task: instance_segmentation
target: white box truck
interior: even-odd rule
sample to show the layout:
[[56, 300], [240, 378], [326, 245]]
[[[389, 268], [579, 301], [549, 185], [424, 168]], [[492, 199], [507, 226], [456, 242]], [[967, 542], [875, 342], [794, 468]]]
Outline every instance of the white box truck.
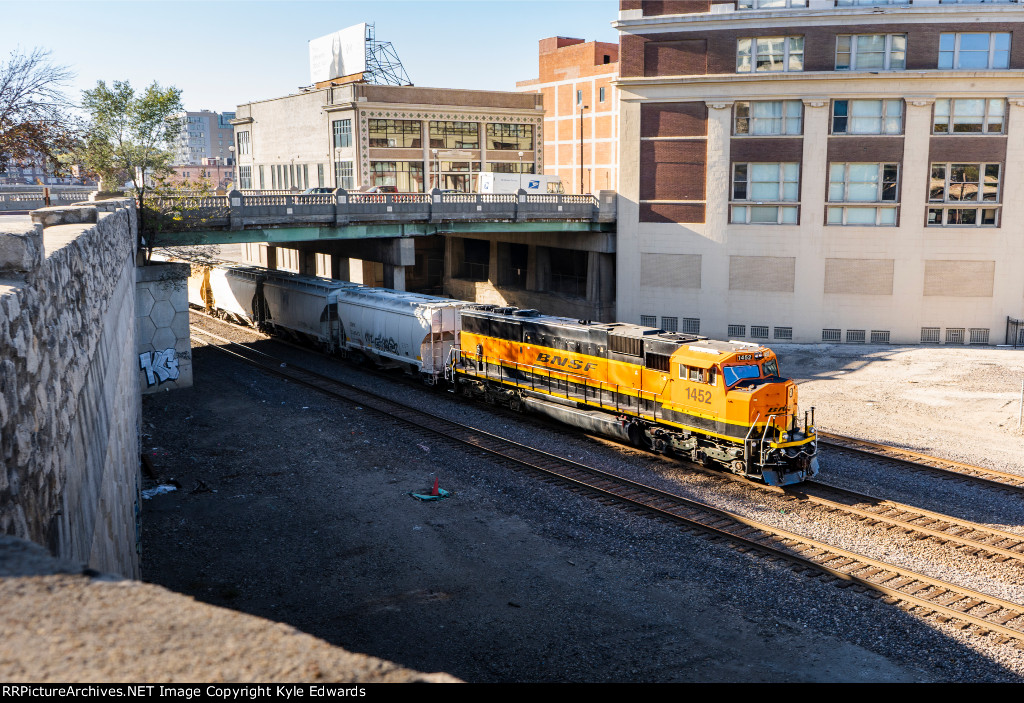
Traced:
[[531, 194], [560, 194], [565, 192], [558, 176], [548, 175], [501, 173], [480, 173], [479, 178], [479, 193], [485, 193], [502, 194], [517, 193], [520, 188]]

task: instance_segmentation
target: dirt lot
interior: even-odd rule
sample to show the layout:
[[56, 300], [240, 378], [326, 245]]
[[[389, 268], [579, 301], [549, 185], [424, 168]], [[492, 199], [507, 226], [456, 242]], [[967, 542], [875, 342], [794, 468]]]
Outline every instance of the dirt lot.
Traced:
[[[194, 350], [195, 388], [144, 399], [144, 443], [164, 483], [173, 478], [182, 489], [145, 501], [143, 516], [143, 578], [199, 599], [280, 621], [354, 651], [369, 653], [421, 671], [445, 671], [469, 681], [959, 681], [1020, 680], [991, 657], [895, 609], [667, 526], [538, 481], [306, 389], [261, 375], [209, 349]], [[1021, 437], [1006, 424], [1017, 419], [1011, 396], [1024, 372], [1024, 353], [995, 350], [794, 348], [782, 351], [784, 370], [803, 379], [802, 405], [816, 405], [819, 423], [834, 431], [902, 442], [927, 451], [938, 447], [1021, 469]], [[474, 418], [479, 426], [517, 432], [588, 462], [648, 471], [643, 458], [527, 423], [520, 428], [480, 407], [461, 405], [442, 395], [401, 388], [387, 391]], [[453, 496], [438, 503], [419, 503], [407, 493], [426, 489], [435, 475]], [[343, 378], [359, 379], [359, 372], [325, 361], [324, 368]]]

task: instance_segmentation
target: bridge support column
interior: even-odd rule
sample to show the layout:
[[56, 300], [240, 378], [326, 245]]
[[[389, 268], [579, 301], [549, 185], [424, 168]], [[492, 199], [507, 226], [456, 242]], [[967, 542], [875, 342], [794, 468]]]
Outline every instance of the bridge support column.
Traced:
[[383, 268], [384, 278], [383, 283], [385, 288], [391, 288], [397, 290], [406, 290], [406, 272], [404, 266], [400, 266], [388, 264], [384, 264]]
[[270, 270], [277, 270], [277, 247], [268, 244], [266, 248], [266, 267]]
[[347, 257], [343, 257], [336, 255], [329, 255], [331, 263], [331, 272], [330, 277], [335, 279], [347, 281], [351, 281], [350, 266], [350, 259]]
[[589, 252], [587, 265], [587, 299], [593, 302], [596, 309], [602, 309], [610, 305], [614, 298], [614, 255], [605, 254], [598, 252]]
[[299, 273], [302, 274], [315, 276], [317, 273], [316, 252], [309, 250], [299, 249], [298, 263]]

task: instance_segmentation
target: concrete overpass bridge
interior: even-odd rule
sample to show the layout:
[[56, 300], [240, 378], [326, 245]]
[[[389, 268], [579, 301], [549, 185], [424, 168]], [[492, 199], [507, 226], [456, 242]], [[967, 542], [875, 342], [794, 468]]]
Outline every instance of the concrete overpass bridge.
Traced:
[[187, 197], [152, 202], [156, 211], [147, 210], [143, 223], [146, 246], [159, 247], [243, 244], [246, 260], [265, 266], [402, 289], [412, 289], [445, 294], [456, 298], [542, 309], [549, 313], [596, 320], [610, 319], [614, 314], [614, 280], [616, 192], [603, 190], [597, 195], [475, 194], [458, 193], [366, 193], [341, 190], [323, 194], [296, 194], [278, 191], [232, 191], [225, 196]]
[[284, 192], [232, 191], [224, 196], [189, 197], [156, 200], [154, 204], [161, 215], [145, 225], [148, 246], [178, 246], [254, 242], [285, 243], [348, 239], [385, 238], [485, 232], [607, 233], [615, 230], [615, 193], [604, 190], [600, 196], [582, 195], [492, 194], [446, 193], [376, 193], [348, 192], [341, 189], [329, 194], [295, 194]]

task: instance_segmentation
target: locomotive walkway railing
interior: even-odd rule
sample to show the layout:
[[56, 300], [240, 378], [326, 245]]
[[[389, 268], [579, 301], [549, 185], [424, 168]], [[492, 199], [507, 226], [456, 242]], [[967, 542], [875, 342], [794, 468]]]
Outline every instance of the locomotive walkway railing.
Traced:
[[598, 195], [534, 195], [521, 191], [516, 194], [480, 194], [446, 193], [436, 190], [429, 193], [374, 193], [354, 192], [338, 189], [330, 194], [290, 194], [278, 192], [232, 191], [225, 196], [183, 197], [150, 201], [156, 209], [172, 216], [164, 219], [166, 229], [186, 231], [196, 228], [234, 230], [269, 227], [331, 226], [340, 227], [357, 224], [392, 223], [426, 223], [499, 221], [522, 222], [548, 221], [610, 223], [615, 222], [615, 192], [603, 191]]

